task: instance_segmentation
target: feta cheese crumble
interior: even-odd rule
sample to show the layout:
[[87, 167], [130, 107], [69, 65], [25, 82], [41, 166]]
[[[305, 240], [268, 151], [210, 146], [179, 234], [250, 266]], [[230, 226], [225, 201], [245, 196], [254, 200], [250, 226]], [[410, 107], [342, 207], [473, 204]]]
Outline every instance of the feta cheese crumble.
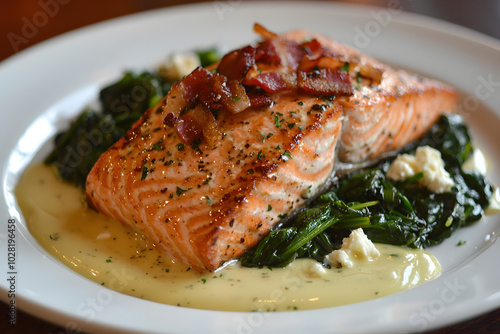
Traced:
[[323, 267], [320, 263], [316, 262], [314, 262], [310, 264], [305, 268], [305, 273], [307, 277], [314, 278], [320, 278], [325, 276], [327, 272], [326, 271], [325, 267]]
[[354, 261], [359, 260], [366, 260], [371, 261], [379, 257], [380, 253], [373, 243], [368, 239], [361, 227], [352, 231], [348, 238], [344, 238], [340, 249], [334, 251], [327, 255], [325, 260], [329, 263], [337, 267], [340, 266], [344, 268], [352, 268], [354, 265]]
[[495, 188], [491, 197], [489, 201], [489, 205], [488, 206], [485, 210], [485, 215], [491, 215], [495, 214], [500, 213], [500, 192], [499, 188]]
[[453, 180], [445, 169], [444, 166], [444, 162], [439, 151], [429, 146], [424, 146], [422, 147], [418, 147], [414, 155], [406, 154], [399, 155], [391, 165], [386, 175], [389, 178], [396, 181], [403, 181], [421, 172], [423, 173], [423, 177], [418, 180], [419, 184], [434, 193], [442, 193], [449, 192], [454, 185]]
[[185, 76], [189, 74], [200, 65], [200, 61], [198, 56], [194, 53], [186, 53], [182, 54], [178, 53], [174, 53], [163, 63], [159, 65], [158, 70], [159, 74], [169, 80], [175, 81], [180, 80]]

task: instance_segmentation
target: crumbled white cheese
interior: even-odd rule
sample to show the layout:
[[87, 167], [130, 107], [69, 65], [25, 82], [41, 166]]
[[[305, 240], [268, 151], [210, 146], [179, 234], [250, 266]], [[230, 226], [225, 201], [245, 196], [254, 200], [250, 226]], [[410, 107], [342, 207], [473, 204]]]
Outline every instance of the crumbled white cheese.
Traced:
[[159, 65], [158, 70], [159, 74], [169, 80], [175, 81], [180, 80], [185, 76], [189, 74], [200, 65], [200, 61], [198, 56], [193, 53], [185, 53], [183, 54], [175, 53], [170, 55], [165, 62]]
[[499, 188], [495, 188], [491, 197], [489, 201], [489, 205], [488, 206], [485, 210], [485, 214], [487, 215], [491, 215], [495, 214], [500, 213], [500, 192]]
[[421, 147], [418, 147], [414, 155], [405, 154], [399, 155], [391, 165], [387, 173], [387, 177], [393, 180], [399, 181], [403, 181], [421, 172], [423, 173], [423, 177], [418, 181], [420, 185], [435, 193], [442, 193], [450, 191], [454, 185], [453, 180], [445, 169], [444, 166], [444, 162], [439, 151], [429, 146], [425, 146]]
[[[470, 157], [466, 160], [462, 166], [462, 171], [473, 172], [477, 172], [483, 175], [483, 177], [487, 173], [489, 165], [485, 155], [480, 149], [474, 147], [474, 150]], [[500, 213], [500, 192], [499, 188], [495, 187], [493, 192], [489, 200], [489, 204], [484, 211], [485, 215], [491, 215], [495, 214]]]
[[470, 156], [464, 163], [462, 166], [462, 170], [467, 171], [477, 172], [483, 175], [486, 175], [488, 167], [487, 161], [485, 156], [481, 150], [476, 148], [474, 148], [473, 152]]
[[305, 272], [308, 277], [317, 277], [321, 278], [322, 277], [326, 274], [326, 270], [324, 266], [319, 263], [315, 261], [308, 264], [308, 266], [304, 269], [306, 269]]
[[326, 261], [335, 266], [340, 266], [346, 268], [353, 268], [355, 260], [366, 260], [371, 261], [379, 257], [380, 253], [373, 243], [368, 238], [363, 231], [361, 227], [352, 231], [348, 238], [344, 238], [340, 249], [332, 252], [326, 256]]

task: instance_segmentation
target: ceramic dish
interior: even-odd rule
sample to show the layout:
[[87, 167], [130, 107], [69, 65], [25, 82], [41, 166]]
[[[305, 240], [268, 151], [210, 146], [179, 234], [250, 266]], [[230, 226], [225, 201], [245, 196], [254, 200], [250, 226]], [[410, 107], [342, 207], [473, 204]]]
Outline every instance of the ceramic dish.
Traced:
[[[20, 53], [0, 64], [2, 83], [1, 112], [4, 120], [0, 125], [3, 140], [0, 149], [2, 169], [1, 217], [2, 269], [7, 279], [12, 271], [16, 279], [16, 306], [23, 310], [66, 327], [98, 332], [185, 333], [340, 333], [423, 331], [461, 321], [500, 307], [500, 240], [500, 216], [489, 216], [471, 227], [462, 229], [439, 246], [428, 249], [442, 263], [443, 273], [439, 278], [409, 290], [379, 299], [344, 306], [308, 311], [269, 313], [218, 312], [177, 307], [142, 300], [109, 290], [80, 276], [48, 255], [31, 236], [17, 205], [13, 190], [21, 174], [28, 164], [41, 159], [46, 153], [52, 136], [85, 106], [93, 101], [100, 87], [117, 79], [124, 69], [142, 69], [153, 66], [170, 53], [221, 44], [229, 50], [256, 40], [252, 30], [253, 22], [259, 22], [277, 33], [300, 28], [323, 34], [353, 46], [378, 59], [450, 83], [463, 92], [460, 108], [470, 125], [476, 142], [488, 155], [490, 166], [499, 166], [500, 160], [500, 42], [459, 27], [392, 9], [372, 8], [313, 2], [247, 3], [240, 1], [216, 2], [200, 5], [169, 8], [116, 19], [65, 34]], [[7, 267], [8, 218], [16, 221], [16, 251], [15, 266], [12, 270]], [[4, 278], [0, 282], [2, 300], [8, 303], [9, 282]], [[498, 168], [491, 168], [488, 177], [494, 184], [500, 184]], [[467, 240], [465, 245], [457, 247], [458, 240]]]

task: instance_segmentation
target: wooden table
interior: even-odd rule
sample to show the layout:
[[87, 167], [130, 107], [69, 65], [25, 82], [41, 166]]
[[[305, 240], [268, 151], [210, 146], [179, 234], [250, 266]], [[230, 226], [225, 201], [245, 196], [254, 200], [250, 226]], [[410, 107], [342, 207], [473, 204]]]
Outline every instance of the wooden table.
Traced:
[[[26, 48], [67, 31], [111, 18], [157, 8], [201, 1], [159, 0], [121, 0], [117, 1], [107, 0], [48, 0], [44, 1], [22, 0], [1, 0], [0, 5], [0, 61]], [[449, 8], [454, 7], [455, 11], [439, 12], [444, 6], [437, 6], [433, 3], [422, 1], [407, 4], [404, 10], [421, 11], [425, 14], [453, 21], [490, 34], [496, 38], [500, 38], [500, 10], [495, 11], [488, 6], [494, 6], [494, 1], [486, 1], [473, 5], [475, 10], [470, 12], [466, 10], [456, 11], [457, 6], [463, 8], [463, 1], [447, 1]], [[0, 333], [67, 333], [64, 328], [57, 326], [18, 310], [17, 317], [17, 324], [13, 326], [8, 325], [7, 305], [3, 304], [0, 314]], [[500, 308], [492, 312], [465, 322], [428, 333], [434, 334], [455, 333], [500, 333]], [[28, 20], [39, 19], [39, 27], [27, 34], [22, 34], [23, 27]], [[387, 0], [351, 0], [350, 2], [385, 6]], [[44, 11], [48, 15], [42, 16], [39, 11]], [[400, 1], [405, 5], [404, 0]]]

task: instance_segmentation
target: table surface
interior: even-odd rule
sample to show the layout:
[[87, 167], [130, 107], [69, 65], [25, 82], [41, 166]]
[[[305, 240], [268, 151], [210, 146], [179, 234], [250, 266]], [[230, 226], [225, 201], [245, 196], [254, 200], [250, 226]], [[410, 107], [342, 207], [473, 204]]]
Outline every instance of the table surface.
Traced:
[[[49, 1], [17, 0], [13, 1], [0, 1], [0, 61], [22, 50], [40, 42], [65, 32], [108, 19], [147, 10], [203, 1], [195, 0], [182, 1], [178, 0], [121, 0], [117, 1], [87, 0], [58, 0], [59, 6], [57, 15], [55, 15], [29, 39], [25, 39], [14, 44], [8, 38], [9, 32], [20, 32], [27, 17], [33, 17], [40, 9], [40, 3]], [[399, 0], [404, 10], [434, 17], [470, 28], [491, 36], [500, 40], [500, 1], [494, 0], [485, 0], [474, 3], [468, 0], [435, 1], [431, 0]], [[17, 323], [14, 327], [8, 324], [7, 306], [3, 303], [0, 315], [0, 333], [67, 333], [65, 329], [47, 322], [19, 310], [17, 314]], [[456, 333], [500, 333], [500, 308], [479, 317], [452, 326], [429, 332], [433, 334]], [[381, 6], [386, 6], [391, 0], [343, 0], [343, 2]]]

